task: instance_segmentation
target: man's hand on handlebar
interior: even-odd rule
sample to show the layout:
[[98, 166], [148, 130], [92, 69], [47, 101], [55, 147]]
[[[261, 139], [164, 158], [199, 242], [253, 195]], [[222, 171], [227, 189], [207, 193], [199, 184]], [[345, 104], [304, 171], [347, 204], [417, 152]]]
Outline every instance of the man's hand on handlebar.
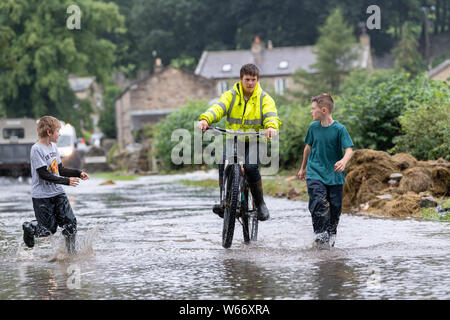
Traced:
[[271, 127], [269, 127], [266, 132], [266, 137], [269, 139], [277, 135], [277, 130]]
[[209, 126], [208, 122], [207, 121], [203, 119], [203, 120], [198, 121], [197, 124], [197, 128], [201, 129], [203, 133], [204, 132], [205, 132]]

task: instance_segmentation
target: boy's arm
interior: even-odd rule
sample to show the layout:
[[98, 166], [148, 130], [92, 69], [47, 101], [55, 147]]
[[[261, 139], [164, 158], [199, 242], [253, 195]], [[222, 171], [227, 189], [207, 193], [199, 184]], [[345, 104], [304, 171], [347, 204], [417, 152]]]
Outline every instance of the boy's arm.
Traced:
[[272, 128], [276, 130], [279, 130], [281, 124], [281, 120], [278, 116], [277, 110], [274, 99], [267, 94], [263, 97], [262, 104], [263, 102], [262, 111], [262, 118], [264, 129], [267, 129]]
[[222, 95], [217, 102], [216, 102], [210, 106], [208, 108], [205, 112], [200, 115], [199, 120], [199, 121], [206, 120], [209, 124], [217, 122], [219, 122], [222, 118], [227, 112], [230, 106], [232, 99], [233, 95], [230, 90], [229, 90], [222, 94]]
[[298, 175], [301, 180], [305, 180], [306, 178], [306, 173], [307, 161], [311, 150], [311, 146], [307, 144], [306, 145], [304, 149], [302, 164], [300, 169], [298, 173]]
[[[36, 169], [36, 170], [40, 178], [47, 181], [57, 184], [62, 184], [72, 186], [77, 186], [79, 183], [79, 178], [75, 177], [70, 177], [70, 178], [58, 176], [52, 174], [47, 170], [46, 166]], [[81, 177], [84, 174], [82, 173]]]
[[82, 171], [78, 169], [65, 168], [62, 164], [61, 162], [58, 166], [59, 173], [61, 176], [68, 177], [76, 177], [81, 178], [81, 175]]
[[307, 162], [311, 149], [311, 146], [307, 144], [306, 143], [304, 150], [302, 164], [301, 169], [302, 169], [306, 170]]
[[52, 174], [48, 171], [46, 166], [42, 166], [44, 167], [37, 168], [36, 170], [40, 178], [47, 181], [58, 184], [70, 185], [70, 180], [69, 178], [57, 176]]
[[350, 147], [345, 149], [345, 153], [343, 158], [335, 164], [334, 168], [336, 172], [343, 172], [348, 162], [351, 158], [353, 154], [353, 152], [352, 147]]

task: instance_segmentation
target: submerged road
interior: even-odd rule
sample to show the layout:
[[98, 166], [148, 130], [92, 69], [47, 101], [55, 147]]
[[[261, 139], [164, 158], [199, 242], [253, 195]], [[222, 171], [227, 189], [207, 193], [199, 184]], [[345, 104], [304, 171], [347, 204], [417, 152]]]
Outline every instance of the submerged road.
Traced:
[[72, 258], [66, 255], [60, 229], [50, 238], [37, 240], [36, 246], [31, 250], [23, 247], [21, 223], [34, 219], [30, 193], [30, 180], [0, 178], [0, 299], [304, 299], [450, 299], [450, 224], [411, 220], [384, 219], [362, 216], [342, 214], [335, 248], [330, 251], [317, 251], [312, 249], [313, 235], [310, 215], [305, 202], [266, 197], [266, 202], [271, 213], [271, 220], [260, 223], [258, 243], [244, 245], [241, 226], [237, 223], [232, 247], [228, 250], [221, 247], [222, 220], [210, 211], [218, 196], [218, 192], [174, 183], [180, 179], [216, 178], [216, 172], [201, 172], [179, 175], [142, 177], [133, 181], [117, 181], [115, 185], [100, 186], [101, 179], [84, 180], [77, 188], [65, 187], [78, 221], [79, 231], [78, 241], [79, 253]]

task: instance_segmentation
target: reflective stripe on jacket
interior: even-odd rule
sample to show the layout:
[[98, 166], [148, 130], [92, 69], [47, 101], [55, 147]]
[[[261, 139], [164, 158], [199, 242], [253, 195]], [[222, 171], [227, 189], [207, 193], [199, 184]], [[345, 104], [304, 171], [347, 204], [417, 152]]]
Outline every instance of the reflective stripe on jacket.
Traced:
[[281, 124], [281, 121], [278, 116], [274, 100], [265, 92], [262, 89], [258, 82], [252, 95], [246, 103], [243, 94], [241, 82], [234, 83], [233, 89], [227, 91], [221, 96], [219, 100], [209, 107], [206, 112], [200, 115], [199, 120], [205, 120], [210, 124], [220, 121], [225, 114], [227, 118], [226, 129], [245, 131], [257, 131], [271, 127], [278, 130]]

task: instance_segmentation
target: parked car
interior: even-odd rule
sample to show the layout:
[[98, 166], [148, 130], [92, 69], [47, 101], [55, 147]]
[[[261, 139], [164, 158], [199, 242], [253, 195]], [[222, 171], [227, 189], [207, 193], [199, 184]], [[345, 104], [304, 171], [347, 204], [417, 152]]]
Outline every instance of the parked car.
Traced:
[[33, 144], [38, 141], [38, 138], [36, 126], [36, 120], [28, 118], [16, 118], [12, 119], [0, 119], [0, 175], [5, 175], [17, 177], [20, 176], [31, 176], [30, 151]]

